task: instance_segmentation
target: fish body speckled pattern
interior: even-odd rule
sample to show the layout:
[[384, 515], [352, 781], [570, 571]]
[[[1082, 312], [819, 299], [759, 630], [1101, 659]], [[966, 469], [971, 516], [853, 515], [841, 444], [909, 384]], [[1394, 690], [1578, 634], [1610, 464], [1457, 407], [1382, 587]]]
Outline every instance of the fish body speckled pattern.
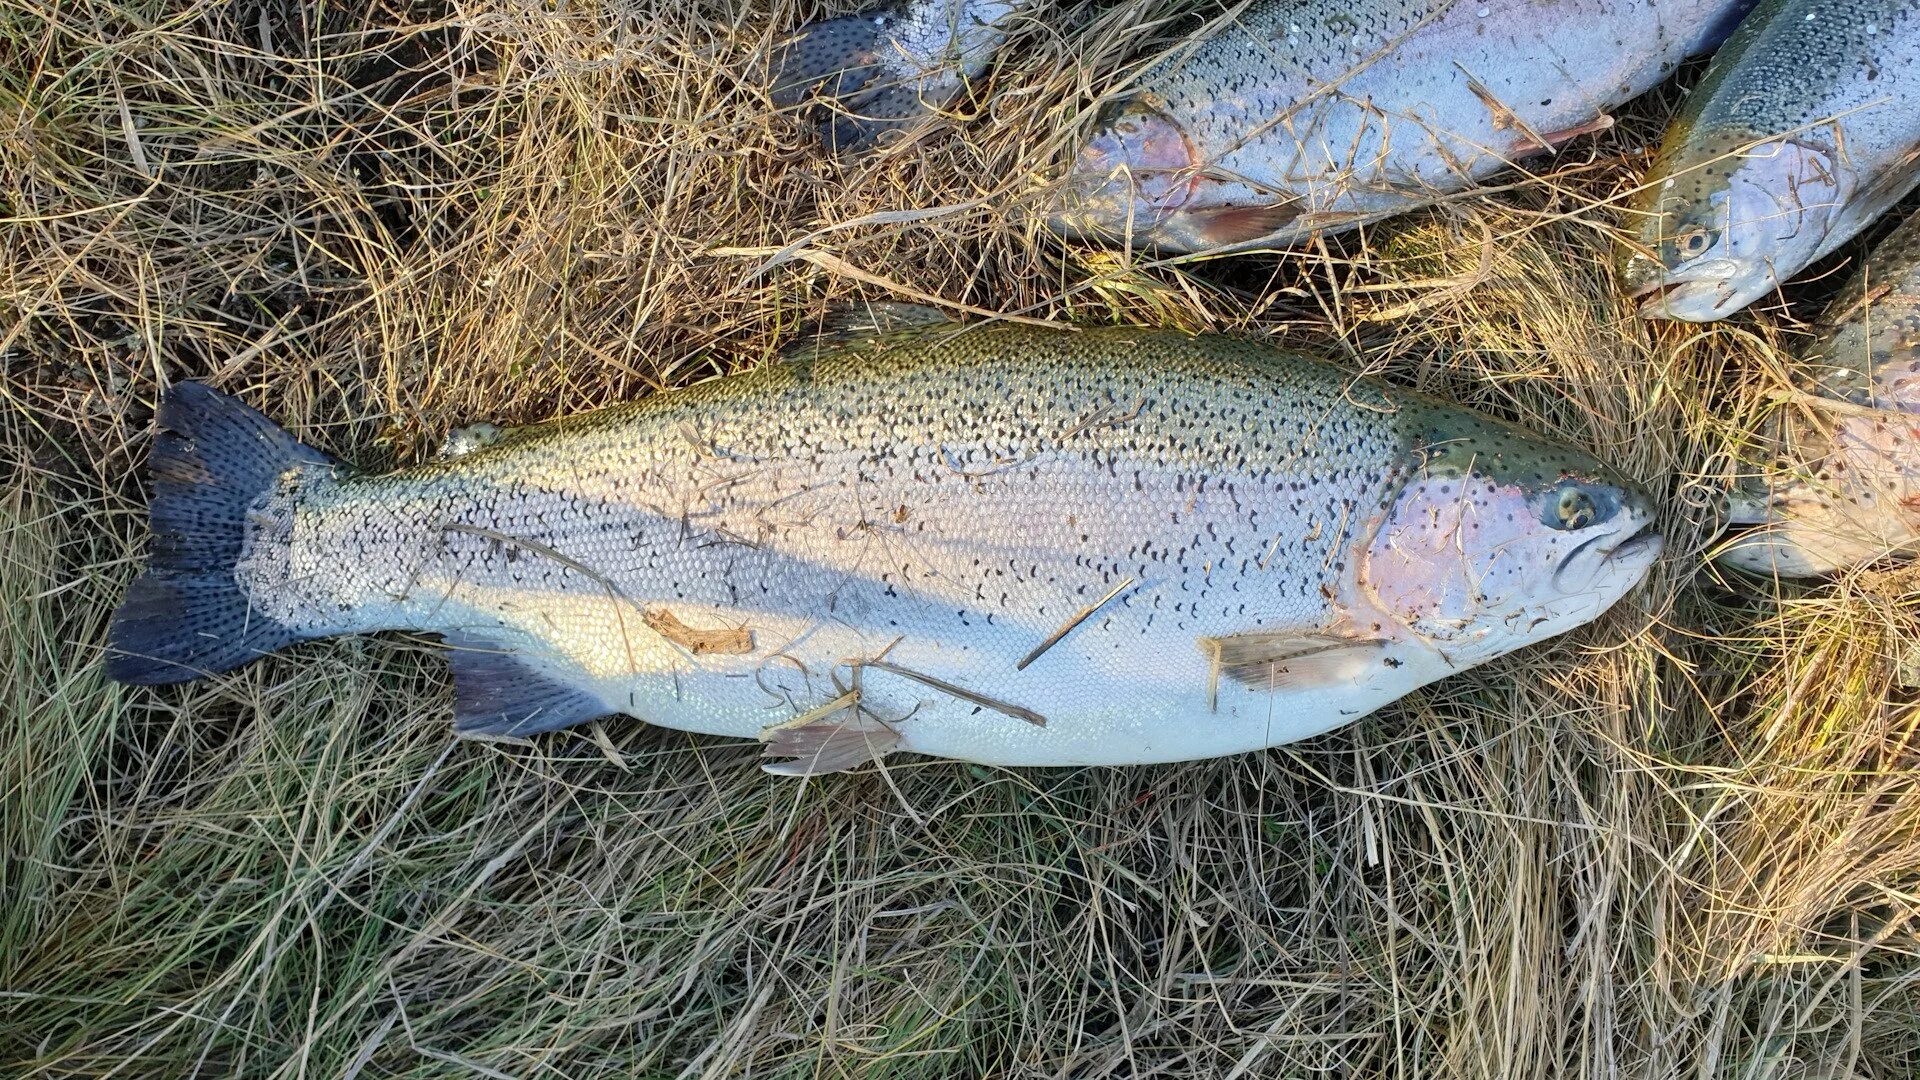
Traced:
[[1666, 134], [1654, 165], [1630, 205], [1632, 237], [1618, 249], [1622, 284], [1646, 316], [1708, 322], [1737, 312], [1859, 232], [1920, 181], [1920, 0], [1764, 0], [1718, 52]]
[[230, 399], [185, 383], [164, 400], [154, 454], [153, 561], [116, 618], [111, 673], [128, 683], [180, 682], [305, 638], [393, 629], [443, 634], [451, 647], [458, 726], [475, 735], [523, 735], [619, 712], [687, 731], [762, 738], [788, 771], [831, 771], [899, 750], [1005, 765], [1125, 764], [1217, 756], [1288, 742], [1350, 722], [1421, 685], [1592, 620], [1638, 581], [1660, 550], [1649, 501], [1589, 456], [1473, 412], [1241, 338], [1112, 327], [1065, 332], [1003, 324], [890, 332], [622, 406], [490, 435], [458, 456], [381, 476], [354, 475]]
[[1009, 18], [1026, 5], [1018, 0], [901, 0], [872, 9], [803, 26], [779, 46], [770, 64], [770, 94], [775, 104], [786, 109], [814, 100], [821, 104], [820, 130], [829, 147], [846, 152], [865, 149], [926, 113], [944, 107], [984, 71], [1007, 32]]
[[1361, 0], [1257, 0], [1243, 14], [1135, 80], [1136, 92], [1110, 108], [1070, 168], [1054, 227], [1071, 235], [1186, 252], [1289, 244], [1410, 209], [1473, 186], [1514, 162], [1606, 124], [1606, 110], [1651, 88], [1687, 57], [1713, 47], [1730, 30], [1749, 0]]
[[1820, 335], [1804, 354], [1808, 394], [1783, 418], [1789, 435], [1787, 456], [1754, 491], [1737, 499], [1736, 518], [1759, 527], [1740, 533], [1720, 557], [1723, 563], [1751, 573], [1808, 576], [1840, 572], [1892, 556], [1920, 552], [1920, 216], [1915, 216], [1881, 241], [1833, 304]]

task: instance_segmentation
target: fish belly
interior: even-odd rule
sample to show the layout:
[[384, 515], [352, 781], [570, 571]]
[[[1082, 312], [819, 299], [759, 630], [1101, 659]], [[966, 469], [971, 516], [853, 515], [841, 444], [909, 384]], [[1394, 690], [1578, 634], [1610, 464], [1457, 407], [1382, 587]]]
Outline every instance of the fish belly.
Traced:
[[[486, 633], [524, 657], [543, 657], [612, 710], [661, 727], [749, 739], [855, 694], [859, 708], [899, 734], [898, 750], [996, 765], [1110, 765], [1178, 761], [1244, 752], [1303, 739], [1351, 722], [1453, 669], [1429, 650], [1396, 645], [1359, 678], [1327, 687], [1252, 687], [1219, 678], [1194, 636], [1174, 628], [1141, 634], [1133, 627], [1082, 628], [1019, 670], [1037, 635], [948, 631], [939, 639], [898, 631], [940, 620], [937, 612], [892, 610], [883, 627], [860, 621], [681, 607], [675, 613], [693, 625], [751, 627], [756, 646], [751, 656], [693, 657], [647, 633], [637, 615], [611, 619], [608, 605], [586, 603], [570, 613], [549, 602], [536, 617], [550, 628], [535, 633], [526, 621]], [[474, 607], [454, 619], [470, 630], [497, 620], [497, 614]]]

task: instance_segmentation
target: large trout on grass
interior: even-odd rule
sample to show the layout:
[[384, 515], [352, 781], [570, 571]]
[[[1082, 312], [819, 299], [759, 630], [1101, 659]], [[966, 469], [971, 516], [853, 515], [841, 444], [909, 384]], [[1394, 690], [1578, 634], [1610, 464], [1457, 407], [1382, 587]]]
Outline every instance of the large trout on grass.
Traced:
[[1660, 550], [1649, 502], [1589, 456], [1465, 409], [1246, 340], [1121, 327], [1060, 332], [1008, 325], [891, 332], [621, 406], [513, 430], [484, 448], [386, 475], [360, 475], [303, 446], [255, 412], [203, 386], [180, 384], [163, 399], [153, 460], [153, 560], [116, 617], [110, 673], [126, 683], [168, 683], [223, 670], [301, 639], [391, 629], [442, 634], [450, 648], [457, 728], [466, 734], [522, 736], [621, 712], [676, 729], [761, 738], [786, 772], [833, 771], [897, 750], [1007, 765], [1146, 763], [1231, 754], [1300, 739], [1347, 723], [1422, 685], [1592, 620], [1638, 581]]
[[1611, 123], [1607, 110], [1653, 87], [1687, 57], [1714, 47], [1752, 0], [1256, 0], [1212, 35], [1178, 50], [1133, 81], [1129, 95], [1109, 105], [1071, 167], [1054, 227], [1071, 235], [1183, 253], [1293, 243], [1415, 208], [1479, 184], [1509, 165]]

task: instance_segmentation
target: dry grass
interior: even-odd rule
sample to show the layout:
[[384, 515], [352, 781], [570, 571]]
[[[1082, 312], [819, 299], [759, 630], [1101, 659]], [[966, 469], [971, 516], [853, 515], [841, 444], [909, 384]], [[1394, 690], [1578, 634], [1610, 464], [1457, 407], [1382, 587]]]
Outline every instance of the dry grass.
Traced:
[[[1920, 842], [1912, 585], [1895, 573], [1787, 593], [1702, 572], [1718, 492], [1785, 372], [1796, 324], [1777, 303], [1712, 329], [1640, 325], [1611, 296], [1603, 259], [1608, 209], [1668, 105], [1655, 100], [1537, 182], [1401, 220], [1300, 256], [1153, 268], [1049, 243], [1017, 214], [1076, 116], [1157, 33], [1169, 0], [1055, 9], [1025, 30], [983, 97], [916, 144], [858, 165], [824, 162], [747, 77], [768, 30], [817, 12], [683, 4], [475, 0], [450, 6], [10, 0], [0, 5], [0, 528], [0, 898], [0, 1071], [9, 1076], [1032, 1075], [1889, 1078], [1920, 1073]], [[140, 466], [159, 380], [198, 377], [245, 395], [322, 447], [374, 468], [417, 458], [451, 425], [560, 414], [761, 361], [836, 304], [917, 293], [992, 312], [1263, 331], [1595, 446], [1671, 496], [1670, 557], [1651, 584], [1594, 627], [1432, 688], [1342, 732], [1274, 752], [1167, 768], [1002, 771], [925, 761], [803, 784], [761, 775], [753, 747], [619, 722], [527, 749], [450, 743], [444, 668], [429, 646], [390, 638], [317, 643], [206, 684], [157, 692], [116, 689], [97, 670], [105, 623], [142, 543]]]

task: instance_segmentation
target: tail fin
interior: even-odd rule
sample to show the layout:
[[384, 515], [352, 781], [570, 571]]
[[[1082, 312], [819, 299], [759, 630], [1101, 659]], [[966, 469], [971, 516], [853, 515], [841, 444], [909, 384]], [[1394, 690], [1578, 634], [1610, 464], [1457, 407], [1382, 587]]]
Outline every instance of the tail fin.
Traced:
[[283, 626], [255, 610], [234, 580], [235, 565], [242, 553], [248, 509], [287, 469], [304, 465], [330, 466], [333, 459], [301, 444], [270, 420], [233, 398], [196, 383], [180, 383], [167, 392], [159, 407], [158, 431], [149, 465], [153, 486], [150, 514], [152, 537], [149, 568], [133, 584], [114, 617], [106, 672], [117, 681], [133, 684], [173, 684], [230, 669], [310, 635]]

